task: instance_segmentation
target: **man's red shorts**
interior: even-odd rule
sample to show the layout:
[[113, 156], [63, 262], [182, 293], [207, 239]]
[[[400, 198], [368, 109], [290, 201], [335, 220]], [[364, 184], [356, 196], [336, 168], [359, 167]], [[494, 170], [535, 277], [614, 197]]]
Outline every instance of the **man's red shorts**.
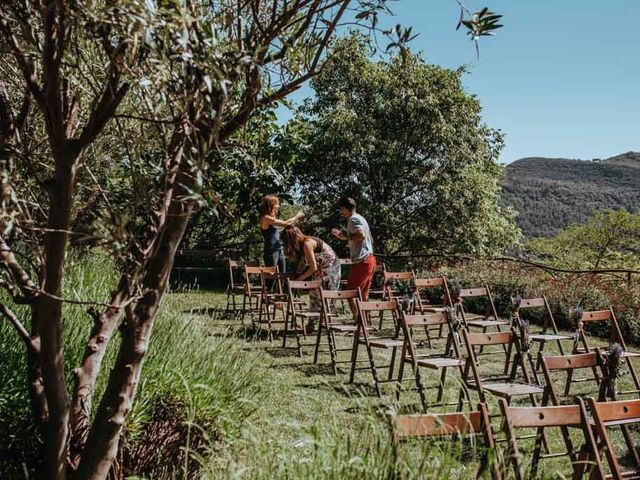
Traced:
[[347, 284], [347, 289], [354, 290], [360, 287], [364, 300], [368, 299], [368, 292], [370, 288], [377, 263], [375, 256], [372, 254], [368, 256], [361, 262], [352, 265], [349, 272]]

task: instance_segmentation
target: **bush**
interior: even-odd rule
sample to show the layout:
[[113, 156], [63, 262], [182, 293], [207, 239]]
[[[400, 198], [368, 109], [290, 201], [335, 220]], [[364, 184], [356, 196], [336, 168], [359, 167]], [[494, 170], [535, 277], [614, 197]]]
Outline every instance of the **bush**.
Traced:
[[[579, 305], [585, 310], [600, 310], [612, 307], [620, 325], [624, 339], [633, 343], [640, 343], [640, 285], [628, 285], [622, 281], [603, 276], [550, 275], [541, 270], [504, 262], [484, 262], [478, 261], [452, 267], [439, 268], [437, 272], [446, 276], [451, 286], [460, 285], [466, 287], [478, 286], [488, 284], [491, 288], [498, 313], [507, 319], [510, 314], [511, 296], [520, 295], [524, 298], [545, 295], [549, 302], [554, 317], [559, 328], [572, 329], [569, 312], [572, 307]], [[607, 338], [610, 333], [608, 327], [603, 324], [587, 325], [587, 332]], [[543, 316], [533, 317], [534, 321], [541, 322]]]

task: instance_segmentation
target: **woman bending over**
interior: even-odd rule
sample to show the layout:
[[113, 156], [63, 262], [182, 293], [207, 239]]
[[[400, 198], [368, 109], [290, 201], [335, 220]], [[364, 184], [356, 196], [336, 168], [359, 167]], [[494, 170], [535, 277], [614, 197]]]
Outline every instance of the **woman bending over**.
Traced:
[[[287, 226], [282, 232], [282, 240], [284, 247], [284, 252], [286, 256], [302, 265], [303, 270], [296, 280], [322, 280], [323, 288], [329, 290], [339, 290], [341, 275], [340, 261], [332, 248], [325, 242], [317, 237], [305, 236], [297, 226]], [[319, 292], [311, 292], [310, 299], [310, 311], [320, 311], [320, 303]]]

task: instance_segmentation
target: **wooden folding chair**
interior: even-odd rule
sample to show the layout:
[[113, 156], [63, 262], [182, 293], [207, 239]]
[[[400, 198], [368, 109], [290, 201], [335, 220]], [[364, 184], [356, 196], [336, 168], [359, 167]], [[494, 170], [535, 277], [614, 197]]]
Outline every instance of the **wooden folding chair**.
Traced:
[[[538, 385], [532, 383], [526, 366], [525, 355], [522, 354], [517, 335], [513, 329], [504, 332], [482, 333], [471, 333], [463, 329], [462, 333], [467, 352], [466, 362], [463, 373], [463, 381], [468, 389], [478, 391], [481, 402], [486, 402], [486, 392], [506, 399], [510, 404], [512, 397], [529, 396], [533, 405], [539, 405], [536, 396], [543, 394], [543, 388]], [[501, 375], [484, 373], [480, 371], [481, 366], [476, 350], [477, 346], [481, 348], [487, 346], [502, 346], [505, 351], [505, 363]], [[517, 380], [518, 366], [522, 372], [523, 382]]]
[[[460, 357], [457, 332], [454, 332], [446, 312], [412, 315], [401, 314], [401, 322], [404, 340], [399, 369], [396, 397], [399, 402], [403, 385], [405, 364], [409, 364], [412, 370], [415, 383], [424, 411], [428, 412], [429, 408], [439, 406], [458, 405], [458, 409], [462, 410], [463, 397], [468, 401], [468, 394], [462, 385], [460, 389], [459, 396], [457, 403], [443, 403], [443, 397], [447, 371], [448, 368], [455, 368], [462, 376], [462, 368], [466, 363]], [[446, 327], [448, 333], [446, 342], [443, 351], [436, 353], [431, 351], [424, 354], [419, 352], [413, 329], [425, 330], [431, 326]], [[420, 369], [422, 367], [440, 373], [437, 388], [437, 397], [435, 403], [428, 403]]]
[[[607, 392], [603, 388], [599, 388], [597, 378], [602, 378], [606, 377], [603, 362], [599, 351], [586, 353], [568, 355], [550, 356], [546, 356], [539, 351], [538, 362], [542, 367], [543, 374], [545, 379], [545, 392], [543, 398], [543, 405], [561, 405], [564, 399], [570, 395], [570, 390], [573, 374], [577, 370], [589, 369], [593, 374], [593, 377], [585, 379], [573, 379], [573, 382], [586, 381], [591, 381], [595, 387], [599, 389], [599, 399], [603, 400]], [[559, 372], [566, 373], [566, 381], [563, 395], [559, 395], [556, 388], [553, 373]]]
[[236, 303], [236, 295], [243, 295], [245, 287], [242, 279], [243, 269], [245, 265], [245, 261], [236, 261], [228, 258], [228, 284], [226, 290], [226, 306], [225, 310], [227, 313], [231, 311], [235, 313], [240, 311], [243, 317], [246, 311], [244, 304], [241, 310], [238, 310]]
[[[275, 316], [277, 309], [286, 303], [284, 294], [282, 291], [282, 285], [281, 280], [277, 266], [266, 267], [262, 266], [254, 266], [244, 265], [244, 272], [245, 281], [244, 290], [244, 295], [245, 301], [249, 303], [250, 308], [247, 311], [251, 314], [253, 327], [258, 333], [264, 324], [267, 324], [268, 337], [271, 342], [273, 339], [273, 327], [275, 323], [283, 323], [276, 321]], [[269, 291], [266, 280], [268, 277], [273, 282], [273, 291]], [[251, 308], [254, 298], [256, 301], [256, 307]], [[255, 279], [257, 276], [257, 284]], [[243, 301], [243, 309], [245, 304]]]
[[[588, 336], [585, 331], [585, 325], [591, 325], [600, 322], [607, 322], [610, 328], [609, 350], [615, 343], [619, 344], [623, 351], [622, 356], [630, 373], [635, 386], [634, 390], [617, 392], [618, 395], [635, 395], [640, 393], [640, 382], [634, 366], [631, 359], [640, 357], [640, 353], [636, 352], [628, 351], [615, 314], [611, 308], [607, 310], [595, 311], [584, 311], [576, 327], [574, 343], [574, 353], [593, 351], [593, 349], [588, 342]], [[601, 349], [602, 356], [606, 356], [610, 353], [608, 349]]]
[[[384, 301], [372, 301], [366, 302], [357, 300], [358, 321], [353, 343], [350, 376], [349, 383], [354, 383], [355, 371], [369, 369], [373, 376], [377, 395], [381, 396], [380, 384], [396, 382], [393, 376], [398, 348], [403, 347], [403, 341], [399, 338], [400, 324], [398, 317], [398, 306], [396, 300]], [[372, 322], [371, 315], [377, 315], [381, 318], [386, 314], [390, 315], [397, 326], [393, 337], [386, 337], [370, 336]], [[390, 364], [380, 366], [376, 365], [373, 353], [373, 348], [385, 350], [391, 350]], [[357, 367], [359, 345], [364, 345], [367, 352], [369, 367]], [[381, 380], [378, 374], [378, 368], [388, 368], [388, 376], [386, 380]]]
[[383, 274], [384, 281], [383, 286], [383, 299], [386, 300], [398, 299], [400, 296], [396, 287], [397, 282], [415, 282], [415, 274], [412, 270], [410, 271], [394, 272], [384, 271]]
[[[296, 281], [288, 279], [286, 283], [287, 287], [287, 311], [283, 336], [283, 343], [282, 347], [286, 349], [286, 341], [288, 336], [289, 330], [293, 330], [296, 340], [296, 346], [300, 357], [303, 356], [302, 346], [315, 346], [315, 342], [303, 344], [301, 338], [307, 339], [307, 325], [309, 322], [320, 323], [321, 311], [311, 311], [305, 304], [304, 300], [297, 300], [302, 295], [308, 295], [314, 290], [319, 292], [322, 287], [322, 280], [304, 281]], [[297, 326], [299, 321], [301, 322], [301, 327]]]
[[321, 289], [321, 302], [322, 308], [320, 321], [318, 327], [314, 357], [314, 363], [317, 363], [321, 345], [322, 333], [326, 331], [328, 348], [334, 374], [338, 374], [338, 364], [345, 363], [350, 363], [350, 360], [338, 360], [337, 353], [345, 351], [352, 351], [352, 348], [338, 348], [336, 342], [336, 336], [345, 336], [354, 335], [358, 325], [354, 322], [349, 309], [348, 313], [344, 319], [334, 313], [338, 310], [335, 306], [335, 302], [349, 302], [350, 299], [362, 300], [361, 294], [360, 290], [344, 290], [334, 291]]
[[[572, 478], [576, 480], [582, 478], [586, 474], [593, 477], [603, 469], [596, 452], [594, 438], [584, 404], [563, 406], [529, 407], [510, 407], [504, 399], [500, 399], [500, 407], [503, 418], [503, 429], [507, 437], [508, 449], [508, 454], [516, 480], [523, 480], [527, 478], [537, 478], [539, 464], [541, 459], [555, 458], [563, 456], [569, 456], [573, 467]], [[568, 428], [580, 429], [584, 441], [579, 452], [575, 452], [569, 436], [568, 451], [563, 452], [543, 454], [544, 434], [546, 428], [560, 428], [568, 433]], [[537, 429], [535, 445], [530, 469], [526, 476], [524, 465], [518, 444], [517, 429]]]
[[[555, 342], [561, 355], [566, 354], [561, 342], [574, 340], [571, 335], [563, 335], [559, 333], [556, 323], [546, 296], [542, 295], [541, 297], [522, 299], [511, 299], [514, 304], [513, 313], [514, 318], [520, 323], [526, 322], [529, 325], [531, 319], [521, 317], [521, 311], [526, 310], [528, 314], [532, 310], [541, 311], [543, 318], [542, 330], [538, 332], [529, 333], [528, 338], [530, 342], [534, 342], [539, 345], [538, 352], [543, 352], [547, 342]], [[539, 361], [535, 366], [535, 371], [539, 371], [540, 367]], [[531, 352], [531, 354], [537, 356], [537, 352]]]
[[376, 266], [373, 278], [371, 287], [369, 291], [369, 300], [378, 299], [383, 299], [384, 293], [384, 272], [386, 271], [386, 267], [383, 262], [379, 262]]
[[[497, 313], [489, 285], [482, 287], [462, 289], [455, 290], [452, 300], [457, 307], [457, 311], [461, 317], [465, 328], [475, 327], [482, 328], [482, 332], [486, 333], [488, 328], [495, 327], [500, 331], [502, 326], [509, 326], [510, 322], [503, 319], [499, 318]], [[484, 314], [474, 314], [466, 311], [464, 304], [466, 299], [476, 299], [478, 298], [484, 298], [485, 302], [484, 309]]]
[[446, 437], [449, 440], [467, 436], [481, 437], [484, 441], [484, 447], [482, 451], [482, 457], [476, 478], [482, 477], [488, 469], [491, 479], [498, 480], [502, 479], [502, 469], [497, 455], [496, 444], [492, 430], [486, 404], [480, 403], [477, 411], [453, 413], [429, 414], [397, 415], [391, 416], [391, 429], [396, 458], [400, 458], [400, 444], [408, 440], [416, 438], [425, 438], [442, 440]]
[[[592, 398], [588, 398], [588, 404], [592, 415], [596, 439], [599, 449], [604, 451], [611, 474], [605, 476], [603, 471], [599, 478], [612, 478], [617, 480], [628, 479], [640, 479], [640, 456], [638, 452], [640, 445], [638, 438], [638, 424], [640, 424], [640, 399], [619, 401], [597, 402]], [[620, 458], [608, 432], [608, 428], [621, 426], [628, 451], [628, 457], [629, 463], [633, 462], [635, 466], [632, 470], [623, 470], [620, 464]], [[634, 442], [630, 434], [630, 427], [635, 425], [636, 441]]]
[[[448, 306], [452, 305], [451, 298], [446, 278], [443, 276], [432, 278], [415, 278], [415, 300], [414, 311], [417, 313], [442, 312]], [[424, 290], [440, 289], [439, 294], [440, 301], [435, 303], [430, 302], [424, 295]], [[433, 338], [442, 338], [443, 332], [443, 325], [438, 326], [438, 335]], [[426, 328], [427, 340], [430, 347], [432, 339], [429, 328]]]

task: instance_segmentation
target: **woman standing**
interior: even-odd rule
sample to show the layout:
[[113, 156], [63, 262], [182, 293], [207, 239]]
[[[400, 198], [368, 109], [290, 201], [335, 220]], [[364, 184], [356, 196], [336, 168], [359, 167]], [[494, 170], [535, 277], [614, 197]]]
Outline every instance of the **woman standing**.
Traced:
[[277, 218], [280, 207], [280, 202], [277, 196], [269, 195], [263, 197], [262, 203], [258, 209], [259, 215], [259, 223], [264, 242], [264, 262], [265, 266], [279, 266], [279, 273], [285, 273], [286, 269], [286, 263], [282, 243], [280, 237], [280, 229], [295, 224], [304, 217], [304, 213], [300, 211], [293, 217], [284, 221]]
[[[285, 255], [289, 258], [297, 261], [305, 268], [296, 280], [318, 279], [322, 280], [323, 288], [329, 290], [339, 290], [341, 275], [340, 261], [333, 249], [325, 242], [318, 238], [304, 235], [298, 227], [288, 226], [282, 232], [282, 239]], [[310, 311], [320, 311], [320, 300], [318, 292], [311, 292], [310, 299]]]

